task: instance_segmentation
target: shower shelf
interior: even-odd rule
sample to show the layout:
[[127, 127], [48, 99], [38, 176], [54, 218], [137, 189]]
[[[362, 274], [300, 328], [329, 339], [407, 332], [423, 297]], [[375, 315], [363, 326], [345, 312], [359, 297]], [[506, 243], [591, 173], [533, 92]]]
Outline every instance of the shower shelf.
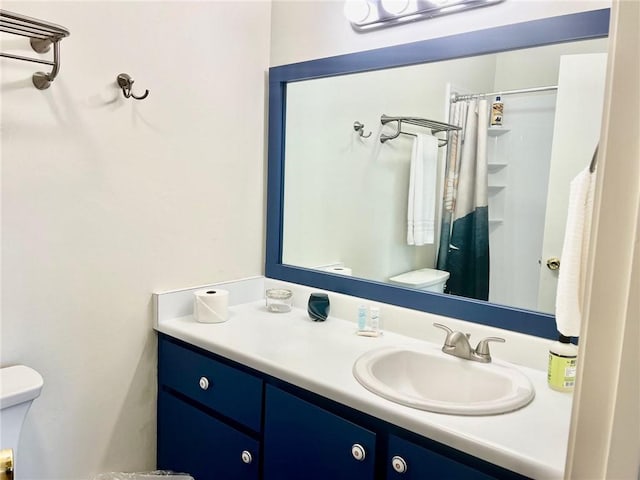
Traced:
[[59, 44], [62, 38], [69, 36], [70, 32], [64, 27], [48, 22], [0, 9], [0, 32], [26, 37], [30, 39], [31, 48], [38, 53], [47, 53], [53, 44], [53, 61], [0, 52], [1, 57], [49, 65], [52, 69], [50, 73], [37, 72], [31, 77], [35, 87], [42, 90], [48, 88], [59, 72], [60, 66], [60, 55]]
[[493, 137], [497, 137], [505, 134], [509, 132], [510, 130], [509, 128], [499, 127], [488, 127], [487, 132], [488, 136]]
[[[415, 134], [402, 131], [402, 123], [424, 127], [430, 129], [432, 135], [442, 132], [456, 131], [461, 130], [461, 127], [446, 123], [418, 117], [400, 117], [388, 116], [383, 114], [381, 117], [381, 124], [384, 125], [391, 122], [397, 122], [397, 130], [393, 135], [380, 134], [380, 141], [382, 143], [396, 138], [401, 134], [416, 136]], [[439, 146], [445, 146], [448, 142], [448, 132], [447, 134], [447, 139], [443, 139], [439, 138]]]
[[508, 166], [508, 164], [506, 163], [488, 163], [488, 172], [490, 173], [494, 173]]

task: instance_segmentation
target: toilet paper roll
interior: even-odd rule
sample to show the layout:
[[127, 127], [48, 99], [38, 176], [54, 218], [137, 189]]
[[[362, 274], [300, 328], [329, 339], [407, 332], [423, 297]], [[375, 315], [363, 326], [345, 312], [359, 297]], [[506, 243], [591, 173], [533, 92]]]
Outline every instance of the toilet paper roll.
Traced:
[[220, 323], [228, 320], [228, 305], [229, 291], [222, 289], [213, 289], [199, 290], [194, 293], [194, 304], [193, 315], [196, 321], [203, 323]]
[[332, 266], [334, 267], [329, 267], [325, 269], [325, 271], [337, 274], [339, 274], [347, 276], [352, 276], [352, 269], [347, 267], [341, 266]]

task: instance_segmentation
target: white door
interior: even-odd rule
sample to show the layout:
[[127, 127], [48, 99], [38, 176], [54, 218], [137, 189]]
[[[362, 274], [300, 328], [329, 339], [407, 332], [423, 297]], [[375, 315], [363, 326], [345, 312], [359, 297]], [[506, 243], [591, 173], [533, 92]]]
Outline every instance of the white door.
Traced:
[[589, 165], [600, 135], [607, 58], [606, 54], [581, 54], [562, 56], [560, 62], [557, 99], [546, 210], [544, 235], [541, 258], [538, 298], [538, 311], [554, 312], [558, 274], [558, 270], [550, 270], [546, 264], [549, 259], [556, 257], [560, 259], [560, 268], [562, 268], [561, 253], [565, 229], [570, 182], [580, 171]]

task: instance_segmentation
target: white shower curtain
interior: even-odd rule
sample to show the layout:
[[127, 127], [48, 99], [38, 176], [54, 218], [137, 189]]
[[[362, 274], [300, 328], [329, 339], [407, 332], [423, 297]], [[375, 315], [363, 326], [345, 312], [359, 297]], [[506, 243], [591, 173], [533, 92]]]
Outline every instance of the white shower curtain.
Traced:
[[488, 123], [488, 104], [486, 99], [457, 102], [452, 106], [449, 122], [462, 127], [461, 131], [450, 135], [449, 149], [447, 163], [440, 248], [438, 258], [438, 269], [445, 270], [451, 274], [446, 288], [448, 293], [478, 299], [487, 300], [489, 291], [489, 250], [487, 160], [486, 150]]

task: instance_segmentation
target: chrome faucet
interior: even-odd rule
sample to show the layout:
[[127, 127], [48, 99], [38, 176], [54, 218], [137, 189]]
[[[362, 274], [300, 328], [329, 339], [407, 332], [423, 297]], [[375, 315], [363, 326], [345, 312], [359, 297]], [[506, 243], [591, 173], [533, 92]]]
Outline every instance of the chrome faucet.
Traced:
[[488, 337], [481, 340], [473, 350], [469, 342], [470, 334], [465, 334], [459, 331], [452, 331], [449, 327], [435, 322], [433, 325], [446, 331], [447, 335], [442, 350], [443, 352], [460, 358], [485, 363], [491, 362], [491, 358], [488, 343], [493, 341], [504, 343], [506, 339], [499, 337]]

